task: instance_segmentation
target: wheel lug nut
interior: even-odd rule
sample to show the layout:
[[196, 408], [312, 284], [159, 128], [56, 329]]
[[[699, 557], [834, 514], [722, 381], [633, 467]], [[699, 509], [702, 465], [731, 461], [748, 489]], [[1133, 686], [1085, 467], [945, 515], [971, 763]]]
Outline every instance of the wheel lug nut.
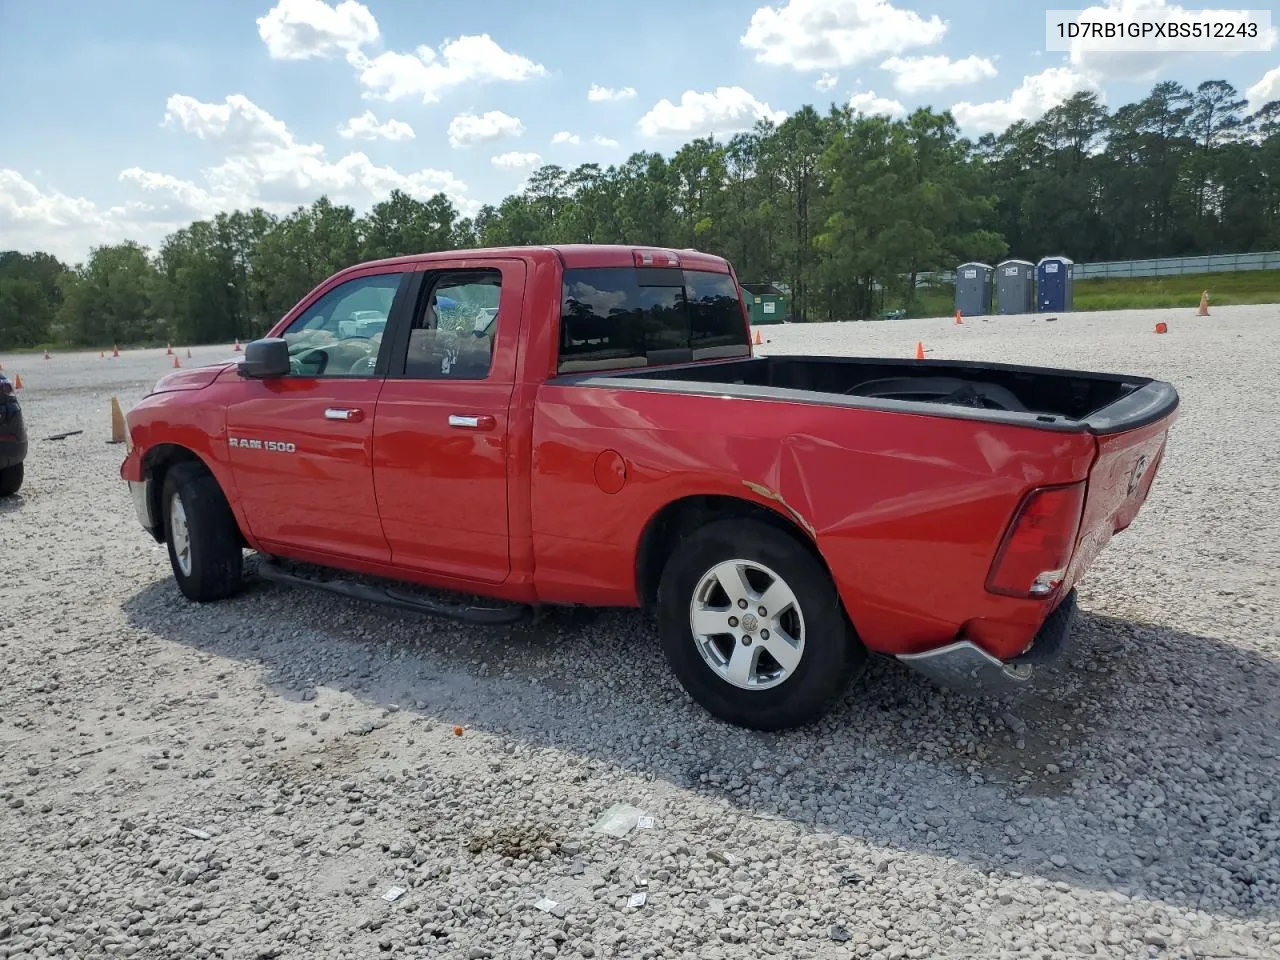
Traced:
[[750, 646], [752, 643], [752, 638], [749, 636], [744, 636], [740, 639], [743, 646]]
[[731, 627], [737, 627], [739, 623], [738, 618], [734, 617], [728, 617], [728, 625]]
[[758, 614], [761, 618], [767, 616], [767, 610], [762, 606], [758, 608]]
[[739, 608], [744, 609], [748, 606], [746, 599], [740, 599], [737, 603]]
[[762, 640], [767, 640], [769, 637], [769, 632], [766, 628], [760, 631], [760, 635]]

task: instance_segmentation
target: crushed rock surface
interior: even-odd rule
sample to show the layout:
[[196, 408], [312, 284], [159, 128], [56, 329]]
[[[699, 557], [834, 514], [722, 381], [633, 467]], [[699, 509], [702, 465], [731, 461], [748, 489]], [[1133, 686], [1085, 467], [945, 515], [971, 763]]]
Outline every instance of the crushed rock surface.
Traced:
[[[1280, 957], [1280, 307], [1266, 306], [1077, 315], [800, 326], [765, 327], [765, 352], [911, 357], [918, 339], [930, 355], [1154, 375], [1178, 386], [1183, 409], [1150, 499], [1134, 525], [1111, 543], [1079, 589], [1082, 612], [1069, 658], [1019, 701], [976, 700], [939, 691], [894, 663], [879, 660], [816, 728], [767, 736], [724, 726], [693, 705], [664, 667], [653, 625], [632, 611], [606, 611], [496, 629], [465, 626], [258, 581], [230, 602], [193, 606], [177, 593], [164, 550], [140, 531], [118, 471], [125, 448], [107, 444], [111, 395], [128, 409], [171, 364], [162, 351], [0, 357], [5, 373], [20, 372], [32, 448], [22, 494], [0, 503], [0, 957], [367, 957], [554, 958]], [[618, 838], [590, 830], [603, 811], [622, 802], [654, 819]], [[216, 347], [195, 349], [186, 367], [232, 355]]]

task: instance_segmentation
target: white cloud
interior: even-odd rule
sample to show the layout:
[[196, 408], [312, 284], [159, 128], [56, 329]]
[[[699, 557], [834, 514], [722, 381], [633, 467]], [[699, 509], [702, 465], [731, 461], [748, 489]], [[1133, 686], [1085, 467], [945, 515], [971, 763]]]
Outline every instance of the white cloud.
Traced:
[[954, 61], [945, 56], [922, 56], [924, 57], [890, 58], [880, 64], [880, 68], [894, 75], [894, 86], [900, 92], [907, 95], [936, 91], [953, 86], [964, 85], [995, 77], [998, 73], [991, 59], [973, 56]]
[[491, 158], [491, 163], [497, 168], [507, 170], [532, 170], [542, 164], [542, 158], [537, 152], [508, 152]]
[[870, 115], [883, 115], [892, 118], [897, 118], [905, 116], [907, 111], [904, 105], [898, 101], [876, 95], [873, 91], [866, 91], [853, 94], [848, 104], [855, 112]]
[[520, 82], [546, 74], [546, 68], [521, 55], [504, 50], [487, 34], [460, 37], [445, 42], [438, 53], [428, 46], [420, 46], [412, 53], [385, 52], [371, 59], [359, 51], [348, 57], [359, 72], [359, 81], [365, 88], [365, 98], [393, 101], [410, 96], [420, 96], [424, 103], [438, 102], [445, 91], [470, 83], [497, 81]]
[[749, 129], [759, 120], [766, 119], [779, 123], [786, 118], [786, 111], [776, 111], [739, 86], [717, 88], [712, 92], [685, 91], [678, 106], [664, 97], [638, 121], [639, 130], [646, 136], [690, 135], [701, 136], [711, 134], [731, 133]]
[[1249, 111], [1256, 111], [1269, 102], [1280, 98], [1280, 67], [1276, 67], [1264, 74], [1260, 80], [1247, 89], [1246, 93]]
[[449, 142], [454, 148], [470, 146], [499, 139], [506, 136], [520, 136], [524, 131], [524, 125], [519, 119], [495, 110], [482, 115], [460, 114], [451, 119], [448, 129]]
[[285, 124], [241, 94], [228, 95], [222, 103], [205, 103], [187, 95], [175, 94], [168, 98], [162, 126], [191, 133], [203, 140], [212, 139], [224, 140], [234, 147], [244, 148], [269, 144], [278, 147], [292, 145], [293, 139]]
[[364, 4], [350, 0], [331, 6], [322, 0], [280, 0], [267, 14], [257, 19], [259, 35], [267, 46], [270, 56], [277, 59], [305, 59], [324, 56], [340, 50], [350, 54], [379, 38], [379, 29], [375, 17]]
[[350, 118], [338, 128], [339, 135], [345, 139], [385, 140], [394, 141], [413, 139], [415, 134], [411, 126], [405, 122], [394, 119], [390, 119], [380, 124], [372, 111], [367, 110], [359, 116]]
[[975, 104], [967, 102], [956, 103], [951, 109], [960, 127], [980, 133], [1000, 132], [1018, 120], [1034, 121], [1078, 92], [1098, 89], [1096, 81], [1067, 67], [1053, 67], [1038, 74], [1026, 76], [1007, 99]]
[[130, 183], [160, 202], [160, 209], [172, 214], [174, 220], [192, 220], [213, 216], [224, 209], [224, 205], [214, 196], [199, 186], [170, 175], [133, 167], [122, 171], [118, 178], [121, 183]]
[[164, 125], [218, 145], [225, 150], [223, 161], [201, 171], [202, 184], [138, 167], [127, 168], [117, 178], [139, 198], [110, 208], [30, 182], [16, 170], [0, 169], [0, 235], [7, 246], [24, 250], [44, 249], [70, 261], [84, 259], [91, 246], [131, 239], [153, 245], [192, 220], [225, 211], [259, 206], [280, 215], [301, 204], [309, 204], [324, 193], [337, 203], [349, 203], [361, 213], [396, 189], [422, 199], [443, 191], [465, 215], [474, 215], [480, 204], [467, 196], [467, 186], [450, 172], [428, 168], [406, 173], [373, 163], [363, 152], [351, 152], [331, 161], [321, 145], [299, 142], [284, 123], [243, 96], [233, 95], [221, 103], [207, 103], [176, 94], [167, 102]]
[[26, 251], [44, 249], [61, 256], [68, 256], [67, 238], [74, 229], [86, 236], [86, 240], [73, 255], [77, 258], [87, 251], [89, 237], [108, 225], [107, 219], [95, 203], [85, 198], [69, 196], [57, 191], [43, 191], [15, 170], [0, 167], [0, 227], [5, 237], [5, 246]]
[[[1100, 81], [1112, 80], [1147, 81], [1156, 79], [1166, 68], [1176, 64], [1192, 64], [1206, 56], [1234, 55], [1241, 51], [1226, 49], [1232, 41], [1207, 39], [1192, 40], [1148, 37], [1140, 41], [1142, 50], [1114, 50], [1115, 42], [1094, 38], [1078, 38], [1070, 41], [1069, 63], [1076, 69]], [[1079, 15], [1080, 20], [1111, 22], [1157, 22], [1170, 16], [1200, 18], [1211, 12], [1214, 22], [1252, 20], [1246, 9], [1211, 9], [1187, 8], [1166, 0], [1104, 0], [1084, 8]], [[1273, 27], [1270, 34], [1272, 44], [1280, 36]], [[1211, 52], [1204, 49], [1206, 44], [1220, 47]], [[1187, 50], [1190, 43], [1195, 43], [1196, 51]]]
[[577, 145], [581, 143], [581, 137], [568, 131], [559, 131], [552, 136], [551, 141], [552, 145], [564, 144]]
[[838, 81], [838, 75], [830, 72], [823, 72], [819, 78], [814, 84], [814, 88], [821, 92], [829, 91], [835, 87]]
[[13, 169], [0, 168], [0, 232], [6, 247], [26, 252], [45, 251], [53, 254], [69, 264], [84, 261], [91, 247], [132, 239], [154, 246], [167, 233], [185, 224], [190, 218], [186, 212], [175, 212], [170, 204], [159, 206], [138, 202], [106, 208], [86, 198], [71, 196], [56, 189], [42, 188]]
[[[299, 203], [309, 203], [324, 193], [335, 201], [361, 206], [380, 200], [394, 188], [421, 198], [445, 191], [464, 211], [474, 205], [466, 196], [466, 185], [449, 172], [429, 168], [409, 173], [374, 164], [363, 152], [350, 153], [331, 161], [321, 144], [298, 142], [284, 123], [241, 95], [227, 96], [225, 103], [205, 103], [177, 94], [168, 100], [165, 124], [226, 145], [228, 155], [222, 163], [201, 172], [208, 185], [207, 192], [224, 210], [260, 204], [272, 210], [286, 210]], [[151, 190], [179, 196], [195, 185], [139, 170], [130, 172], [130, 180]]]
[[931, 45], [940, 41], [948, 27], [935, 15], [926, 19], [913, 11], [898, 8], [886, 0], [790, 0], [778, 7], [762, 6], [755, 11], [740, 43], [755, 52], [757, 61], [767, 64], [789, 66], [797, 70], [830, 69], [849, 66], [882, 55], [900, 53], [912, 48]]
[[615, 148], [620, 145], [617, 140], [601, 135], [596, 135], [592, 137], [592, 143], [605, 148]]
[[632, 87], [613, 89], [600, 86], [596, 84], [592, 84], [588, 92], [587, 97], [590, 102], [602, 102], [632, 99], [636, 98], [636, 90]]

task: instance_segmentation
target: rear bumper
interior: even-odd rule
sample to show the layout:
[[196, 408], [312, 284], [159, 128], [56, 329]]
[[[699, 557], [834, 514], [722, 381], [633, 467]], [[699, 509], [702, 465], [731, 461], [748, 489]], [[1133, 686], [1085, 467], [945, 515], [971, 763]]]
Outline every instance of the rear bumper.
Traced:
[[[24, 461], [28, 452], [28, 442], [23, 434], [20, 439], [0, 439], [0, 469], [15, 465]], [[7, 427], [0, 427], [0, 437], [4, 436], [9, 432]]]
[[961, 640], [937, 649], [915, 654], [898, 655], [897, 660], [941, 686], [977, 692], [998, 692], [1021, 688], [1032, 679], [1036, 667], [1051, 664], [1063, 656], [1068, 645], [1077, 610], [1076, 593], [1073, 588], [1044, 622], [1029, 648], [1023, 653], [1004, 662], [967, 640]]

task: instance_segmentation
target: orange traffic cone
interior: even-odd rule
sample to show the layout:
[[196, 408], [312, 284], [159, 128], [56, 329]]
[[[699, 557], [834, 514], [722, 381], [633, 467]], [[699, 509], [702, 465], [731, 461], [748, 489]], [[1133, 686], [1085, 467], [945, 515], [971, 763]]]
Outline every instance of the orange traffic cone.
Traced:
[[15, 378], [13, 386], [15, 390], [19, 390], [23, 388], [22, 378], [20, 374], [15, 374]]
[[915, 353], [915, 359], [922, 360], [925, 358], [923, 345], [922, 341], [918, 341]]
[[105, 353], [104, 351], [100, 351], [100, 359], [106, 358], [105, 357]]
[[1209, 298], [1207, 290], [1202, 292], [1202, 296], [1200, 302], [1198, 312], [1198, 316], [1209, 316], [1208, 304]]
[[186, 351], [186, 355], [187, 359], [191, 359], [191, 352], [189, 346]]
[[1155, 326], [1154, 332], [1158, 334], [1162, 334], [1167, 333], [1168, 328], [1166, 322], [1158, 322]]
[[763, 340], [760, 332], [757, 328], [754, 333], [753, 345], [763, 345]]
[[124, 417], [117, 398], [113, 396], [111, 399], [111, 438], [108, 443], [115, 444], [124, 442], [125, 438], [125, 424]]
[[172, 365], [174, 369], [180, 368], [180, 360], [178, 356], [174, 354], [172, 361]]
[[43, 354], [43, 358], [47, 360], [52, 358], [51, 357], [49, 351], [46, 349]]
[[173, 353], [171, 343], [168, 343], [166, 347], [166, 355], [172, 355]]
[[118, 346], [113, 344], [113, 352], [112, 356], [117, 358], [120, 356]]
[[236, 338], [234, 348], [234, 352], [242, 352], [242, 348], [239, 342], [238, 338]]
[[955, 310], [955, 325], [962, 325], [962, 313], [960, 309]]

